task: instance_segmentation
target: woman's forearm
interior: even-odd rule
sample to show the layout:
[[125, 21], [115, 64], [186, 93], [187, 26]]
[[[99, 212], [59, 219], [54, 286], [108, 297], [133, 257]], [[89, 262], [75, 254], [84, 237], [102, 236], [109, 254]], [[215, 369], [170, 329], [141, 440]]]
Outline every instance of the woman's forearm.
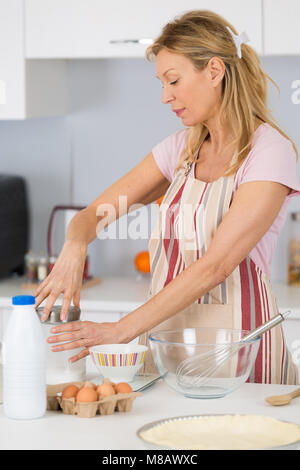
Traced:
[[182, 272], [157, 294], [144, 304], [120, 320], [118, 325], [120, 338], [120, 342], [128, 342], [145, 332], [150, 330], [157, 325], [166, 320], [187, 307], [223, 281], [223, 274], [205, 259], [201, 259], [191, 265]]
[[78, 242], [86, 246], [93, 241], [96, 237], [96, 229], [98, 220], [96, 214], [96, 209], [88, 207], [78, 212], [71, 220], [69, 224], [66, 237], [66, 241]]

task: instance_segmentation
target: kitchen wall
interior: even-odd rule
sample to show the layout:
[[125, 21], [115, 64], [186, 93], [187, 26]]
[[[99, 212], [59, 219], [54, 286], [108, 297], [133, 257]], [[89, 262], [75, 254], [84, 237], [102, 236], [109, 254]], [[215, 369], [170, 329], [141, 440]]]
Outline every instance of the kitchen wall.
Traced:
[[[59, 204], [86, 205], [111, 184], [132, 168], [162, 139], [181, 128], [181, 121], [161, 101], [161, 84], [155, 77], [155, 65], [142, 59], [107, 59], [103, 60], [68, 60], [69, 101], [70, 113], [65, 117], [20, 121], [0, 122], [0, 172], [23, 175], [27, 179], [31, 212], [31, 248], [36, 252], [45, 252], [48, 220], [53, 206]], [[264, 68], [280, 87], [280, 98], [274, 86], [270, 86], [269, 102], [274, 115], [285, 132], [293, 138], [300, 151], [300, 105], [292, 102], [292, 83], [299, 79], [299, 57], [266, 57], [261, 60]], [[132, 261], [136, 253], [147, 248], [147, 240], [143, 239], [96, 239], [89, 248], [91, 259], [91, 272], [95, 275], [136, 275]], [[286, 276], [288, 221], [281, 233], [272, 268], [272, 279], [284, 281]], [[155, 219], [156, 207], [153, 203], [152, 216], [150, 205], [141, 211], [143, 224], [149, 224], [146, 232], [149, 237]], [[122, 218], [114, 227], [121, 230], [138, 217], [136, 213]], [[293, 198], [289, 210], [300, 210], [300, 198]], [[300, 162], [298, 168], [298, 177], [300, 182]]]
[[[270, 83], [268, 101], [274, 117], [279, 125], [290, 138], [292, 138], [296, 145], [299, 153], [299, 157], [297, 167], [297, 176], [300, 184], [300, 83], [300, 56], [286, 56], [282, 57], [263, 57], [262, 64], [265, 71], [276, 83], [280, 89], [280, 95], [274, 86]], [[287, 275], [288, 251], [289, 229], [290, 216], [289, 215], [280, 234], [275, 254], [273, 260], [271, 275], [271, 279], [275, 281], [286, 281]], [[300, 211], [300, 197], [293, 197], [290, 203], [289, 212]]]

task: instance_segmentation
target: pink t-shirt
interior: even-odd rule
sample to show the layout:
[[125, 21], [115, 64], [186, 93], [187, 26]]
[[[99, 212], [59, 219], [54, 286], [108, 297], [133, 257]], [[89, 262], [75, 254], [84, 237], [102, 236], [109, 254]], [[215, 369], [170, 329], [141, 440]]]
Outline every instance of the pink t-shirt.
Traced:
[[[271, 181], [283, 184], [291, 188], [292, 190], [285, 200], [278, 215], [273, 224], [249, 254], [250, 257], [259, 268], [270, 277], [271, 264], [280, 231], [286, 219], [290, 199], [295, 196], [300, 194], [300, 186], [297, 179], [296, 168], [296, 154], [290, 141], [283, 136], [275, 129], [267, 123], [263, 123], [256, 130], [252, 143], [250, 152], [236, 173], [234, 183], [234, 194], [242, 183], [253, 181]], [[174, 176], [174, 171], [185, 144], [185, 135], [188, 129], [184, 129], [169, 136], [152, 149], [153, 156], [162, 174], [171, 182]], [[194, 170], [195, 164], [193, 164], [190, 174], [194, 175]]]

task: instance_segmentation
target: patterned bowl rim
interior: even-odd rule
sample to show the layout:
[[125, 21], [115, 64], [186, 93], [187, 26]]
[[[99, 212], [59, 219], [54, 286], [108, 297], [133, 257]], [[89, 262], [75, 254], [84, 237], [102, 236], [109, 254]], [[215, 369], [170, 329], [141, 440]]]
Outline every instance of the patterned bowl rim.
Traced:
[[[126, 356], [126, 355], [135, 354], [141, 354], [147, 351], [149, 347], [142, 345], [132, 345], [128, 344], [124, 345], [112, 344], [110, 345], [103, 345], [89, 347], [89, 349], [90, 353], [94, 354], [98, 354], [109, 355], [109, 354]], [[130, 351], [117, 351], [113, 350], [113, 347], [117, 347], [124, 346], [125, 346], [129, 347]], [[108, 350], [107, 348], [109, 346]]]

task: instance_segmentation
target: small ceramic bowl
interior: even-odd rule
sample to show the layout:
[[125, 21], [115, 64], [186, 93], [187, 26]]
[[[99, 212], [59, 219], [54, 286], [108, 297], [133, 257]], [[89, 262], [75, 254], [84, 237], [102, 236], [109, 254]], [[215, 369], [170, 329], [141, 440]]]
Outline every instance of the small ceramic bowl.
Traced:
[[114, 382], [131, 382], [138, 371], [142, 366], [144, 362], [146, 352], [148, 348], [145, 346], [137, 344], [106, 344], [104, 345], [94, 346], [89, 348], [90, 353], [92, 360], [96, 367], [103, 377], [108, 378]]

